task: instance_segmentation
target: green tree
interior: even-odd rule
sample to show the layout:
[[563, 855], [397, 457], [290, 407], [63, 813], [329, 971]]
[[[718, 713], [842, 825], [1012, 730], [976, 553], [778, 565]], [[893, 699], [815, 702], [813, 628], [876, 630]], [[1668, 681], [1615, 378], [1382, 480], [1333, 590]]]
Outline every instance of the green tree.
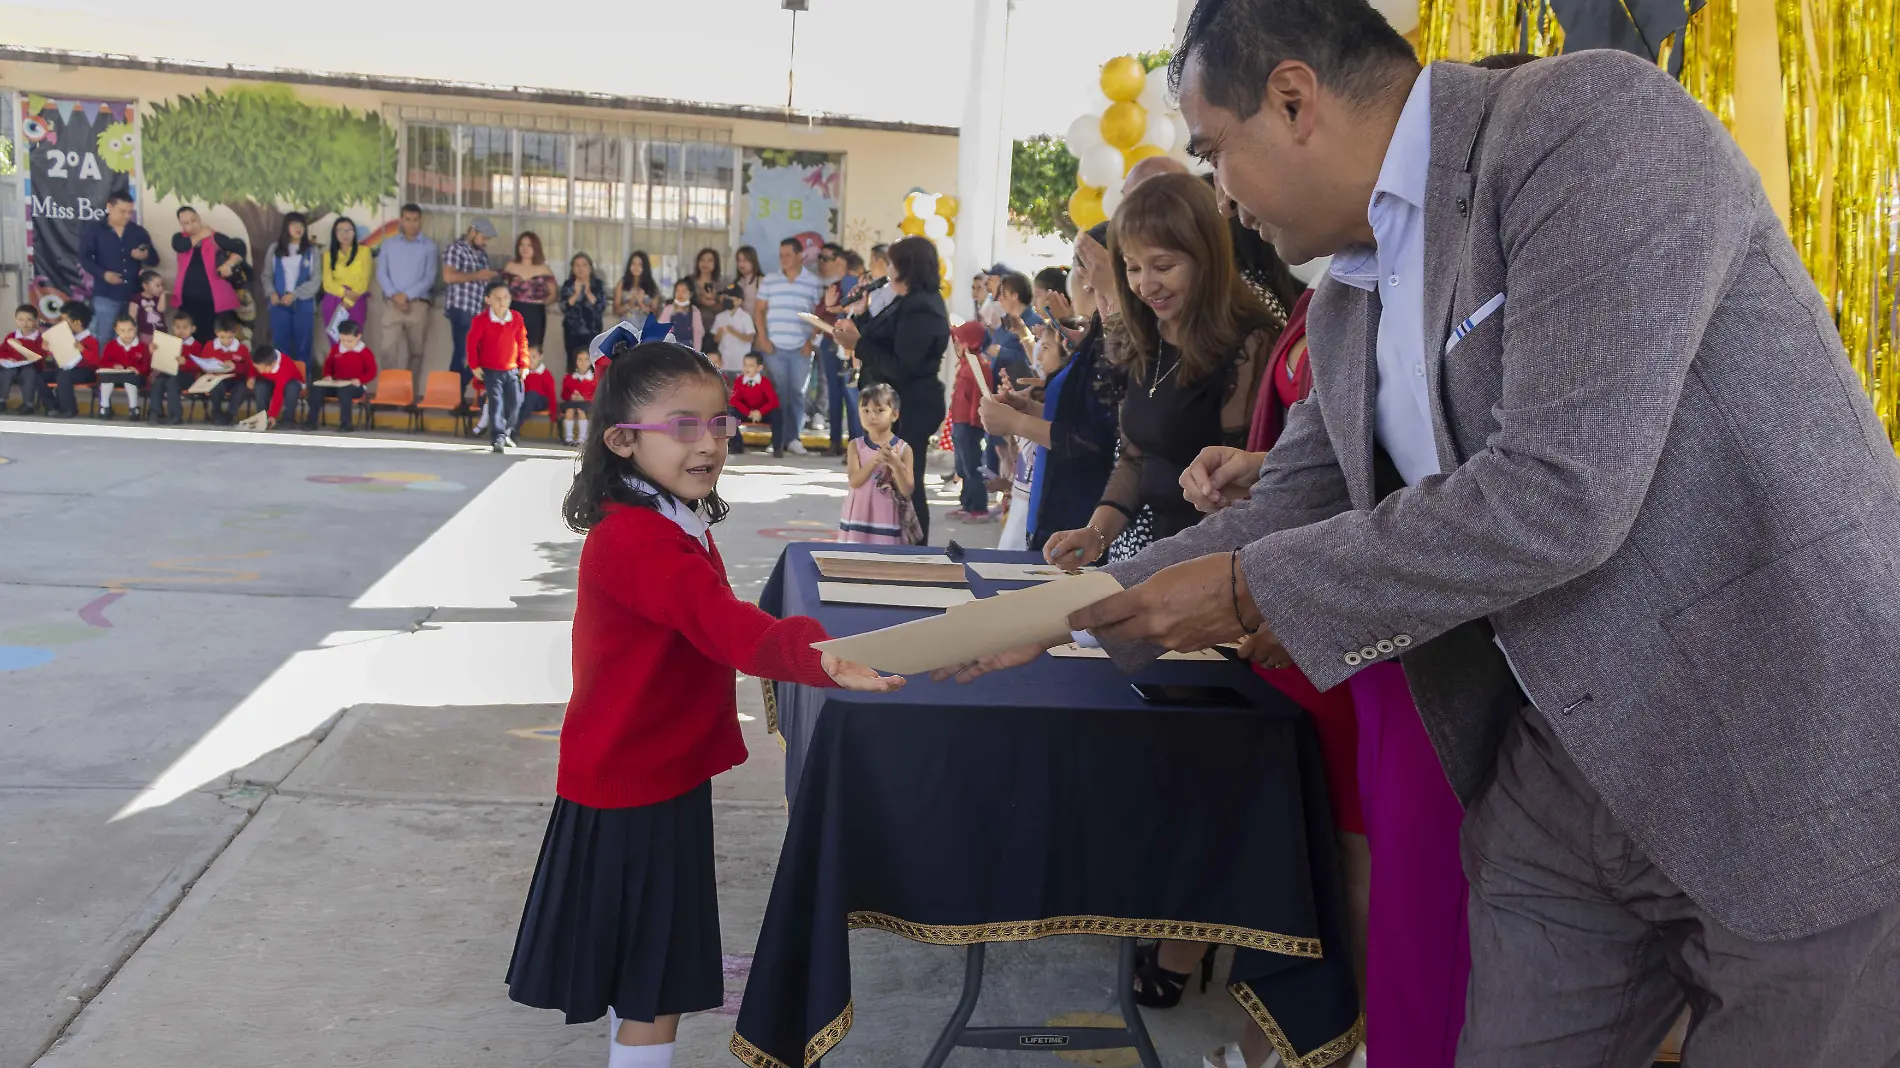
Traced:
[[1077, 187], [1077, 161], [1068, 151], [1062, 138], [1048, 135], [1039, 135], [1013, 144], [1009, 209], [1010, 221], [1036, 235], [1059, 234], [1066, 238], [1074, 238], [1076, 230], [1067, 213], [1068, 200]]
[[[226, 205], [244, 222], [252, 259], [260, 259], [281, 228], [283, 204], [304, 212], [311, 224], [353, 205], [370, 204], [397, 191], [395, 131], [379, 115], [303, 103], [285, 85], [267, 85], [201, 93], [153, 105], [142, 126], [145, 175], [155, 195]], [[252, 286], [260, 308], [264, 307], [262, 265]], [[268, 340], [268, 321], [261, 315], [258, 322], [260, 343]]]

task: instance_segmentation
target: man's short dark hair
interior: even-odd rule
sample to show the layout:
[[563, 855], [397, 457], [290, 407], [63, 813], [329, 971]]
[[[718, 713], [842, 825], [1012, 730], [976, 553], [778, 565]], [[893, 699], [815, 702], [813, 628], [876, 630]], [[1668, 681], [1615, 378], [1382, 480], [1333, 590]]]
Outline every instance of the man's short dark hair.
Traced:
[[779, 242], [780, 247], [790, 247], [802, 253], [803, 249], [802, 243], [795, 238], [788, 237]]
[[1032, 291], [1030, 279], [1021, 272], [1011, 271], [1000, 278], [999, 285], [999, 294], [1006, 291], [1012, 294], [1024, 305], [1030, 304], [1032, 300]]
[[842, 245], [835, 242], [824, 242], [821, 247], [823, 251], [831, 253], [835, 257], [842, 257], [845, 251]]
[[1471, 61], [1470, 65], [1482, 69], [1494, 71], [1506, 71], [1531, 63], [1541, 57], [1523, 52], [1504, 52], [1490, 55]]
[[889, 258], [889, 244], [885, 243], [875, 244], [871, 249], [870, 254], [873, 259], [877, 259], [882, 258], [888, 262]]
[[1035, 277], [1034, 284], [1036, 288], [1059, 293], [1066, 294], [1068, 285], [1069, 269], [1061, 266], [1051, 266], [1040, 270]]
[[183, 214], [190, 212], [194, 214], [198, 214], [198, 210], [192, 205], [186, 204], [179, 207], [174, 216], [181, 218]]
[[418, 203], [410, 202], [402, 205], [399, 211], [399, 215], [408, 214], [412, 213], [420, 216], [424, 211]]
[[842, 257], [848, 271], [855, 273], [861, 272], [865, 266], [863, 257], [855, 251], [845, 250]]
[[1418, 67], [1417, 57], [1410, 45], [1367, 0], [1199, 0], [1169, 65], [1169, 89], [1177, 95], [1190, 56], [1197, 60], [1202, 73], [1201, 89], [1209, 102], [1246, 120], [1259, 110], [1268, 78], [1284, 61], [1299, 60], [1312, 68], [1322, 85], [1350, 100], [1363, 103], [1377, 99], [1393, 87], [1401, 71]]
[[115, 189], [108, 194], [105, 203], [108, 208], [117, 203], [122, 202], [130, 204], [135, 203], [134, 199], [126, 190], [120, 189]]

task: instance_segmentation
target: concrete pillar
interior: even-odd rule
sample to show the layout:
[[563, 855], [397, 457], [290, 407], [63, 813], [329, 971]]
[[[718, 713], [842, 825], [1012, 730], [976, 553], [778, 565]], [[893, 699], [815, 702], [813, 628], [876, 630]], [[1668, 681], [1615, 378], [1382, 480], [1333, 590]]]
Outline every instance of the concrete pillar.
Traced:
[[959, 140], [956, 247], [950, 306], [953, 314], [968, 315], [969, 278], [995, 261], [1006, 223], [1011, 144], [1002, 132], [1009, 12], [1012, 0], [974, 0], [968, 93]]

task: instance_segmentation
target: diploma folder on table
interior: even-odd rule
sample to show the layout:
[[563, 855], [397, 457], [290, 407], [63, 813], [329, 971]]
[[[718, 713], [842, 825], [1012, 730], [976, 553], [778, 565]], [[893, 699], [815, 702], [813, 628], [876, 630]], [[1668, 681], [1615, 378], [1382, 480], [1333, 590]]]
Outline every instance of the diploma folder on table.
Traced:
[[156, 331], [151, 338], [152, 368], [158, 374], [175, 375], [179, 374], [182, 355], [182, 341], [174, 335]]
[[1069, 614], [1121, 591], [1121, 585], [1112, 575], [1097, 571], [1048, 582], [1032, 588], [1008, 592], [950, 607], [942, 614], [880, 630], [815, 643], [814, 648], [886, 672], [909, 675], [960, 664], [1067, 633]]
[[208, 394], [217, 386], [233, 376], [229, 374], [208, 373], [199, 375], [185, 391], [188, 394]]

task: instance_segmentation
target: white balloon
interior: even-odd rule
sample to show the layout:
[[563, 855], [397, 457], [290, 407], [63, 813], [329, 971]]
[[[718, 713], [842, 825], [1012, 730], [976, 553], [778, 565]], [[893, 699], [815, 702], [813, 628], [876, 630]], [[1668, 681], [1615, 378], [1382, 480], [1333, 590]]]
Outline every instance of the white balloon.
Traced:
[[1160, 67], [1148, 73], [1144, 87], [1138, 99], [1139, 103], [1150, 113], [1171, 110], [1168, 94], [1167, 81], [1168, 72], [1166, 67]]
[[[956, 248], [954, 239], [948, 236], [932, 237], [933, 242], [939, 253], [941, 259], [947, 261], [954, 262]], [[925, 227], [928, 231], [928, 222]]]
[[1079, 159], [1078, 176], [1084, 184], [1106, 188], [1119, 187], [1124, 174], [1122, 153], [1114, 147], [1105, 145], [1092, 149]]
[[1105, 190], [1102, 199], [1103, 213], [1110, 218], [1114, 216], [1117, 208], [1122, 201], [1124, 194], [1122, 189], [1118, 184]]
[[1143, 141], [1166, 152], [1175, 147], [1177, 133], [1173, 117], [1170, 113], [1150, 110], [1148, 114], [1148, 121]]
[[936, 206], [939, 198], [937, 194], [924, 193], [915, 195], [913, 209], [914, 214], [925, 220], [927, 225], [929, 219], [936, 217]]
[[1106, 146], [1099, 129], [1101, 118], [1100, 112], [1082, 115], [1072, 123], [1065, 136], [1065, 144], [1071, 155], [1080, 160], [1091, 150]]
[[933, 213], [924, 219], [924, 227], [925, 235], [933, 240], [949, 236], [949, 220]]

